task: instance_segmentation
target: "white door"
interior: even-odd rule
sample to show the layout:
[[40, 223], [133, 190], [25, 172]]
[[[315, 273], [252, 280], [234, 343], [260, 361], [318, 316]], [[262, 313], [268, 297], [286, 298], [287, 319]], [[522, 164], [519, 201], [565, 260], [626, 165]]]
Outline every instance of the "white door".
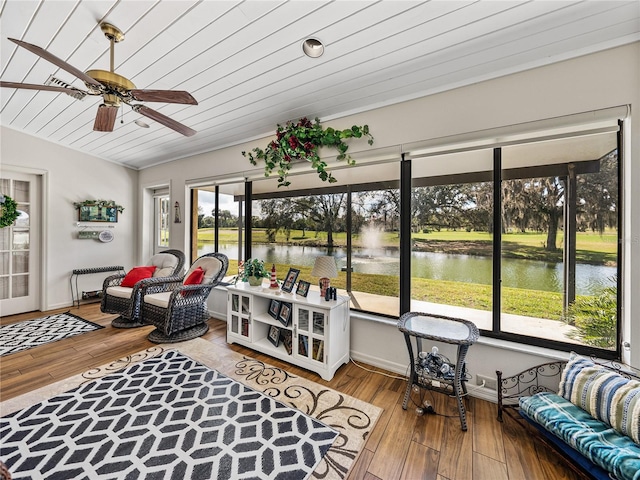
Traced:
[[13, 225], [0, 229], [0, 315], [4, 316], [38, 310], [40, 303], [40, 213], [39, 209], [40, 201], [39, 177], [35, 175], [4, 171], [0, 180], [0, 193], [7, 195], [17, 202], [17, 208], [20, 214]]

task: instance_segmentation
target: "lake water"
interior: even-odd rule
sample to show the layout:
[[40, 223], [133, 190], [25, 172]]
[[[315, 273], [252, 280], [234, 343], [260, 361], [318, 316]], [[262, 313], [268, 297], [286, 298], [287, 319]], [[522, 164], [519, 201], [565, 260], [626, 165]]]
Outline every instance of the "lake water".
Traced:
[[[412, 277], [482, 284], [492, 284], [492, 257], [486, 257], [429, 252], [412, 252]], [[502, 285], [508, 287], [556, 292], [562, 292], [563, 263], [552, 263], [528, 260], [502, 258]], [[327, 254], [327, 249], [319, 247], [275, 245], [252, 245], [252, 257], [263, 259], [268, 264], [275, 263], [287, 265], [313, 266], [315, 257]], [[353, 272], [375, 274], [399, 275], [399, 251], [395, 249], [373, 248], [369, 249], [354, 249], [355, 254], [352, 258]], [[594, 295], [604, 286], [615, 285], [614, 279], [617, 272], [615, 267], [580, 264], [576, 266], [576, 295]], [[346, 267], [346, 248], [334, 248], [332, 253], [335, 257], [339, 268]], [[220, 252], [232, 258], [238, 258], [237, 243], [220, 246]], [[199, 255], [213, 251], [213, 245], [205, 244], [199, 246]]]

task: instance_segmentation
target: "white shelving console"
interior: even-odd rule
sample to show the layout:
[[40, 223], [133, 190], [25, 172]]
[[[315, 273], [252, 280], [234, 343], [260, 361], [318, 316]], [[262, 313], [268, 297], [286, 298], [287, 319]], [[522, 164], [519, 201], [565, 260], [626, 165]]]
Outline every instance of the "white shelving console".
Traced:
[[[310, 290], [307, 297], [282, 292], [278, 294], [263, 287], [251, 287], [243, 283], [227, 287], [227, 342], [239, 344], [317, 373], [325, 380], [331, 380], [339, 367], [349, 362], [350, 336], [349, 307], [349, 298], [345, 296], [338, 296], [337, 300], [327, 301], [321, 298], [318, 291]], [[269, 312], [273, 300], [289, 304], [291, 310], [288, 322], [274, 318]], [[270, 327], [279, 328], [277, 346], [269, 339], [269, 335], [277, 332]]]

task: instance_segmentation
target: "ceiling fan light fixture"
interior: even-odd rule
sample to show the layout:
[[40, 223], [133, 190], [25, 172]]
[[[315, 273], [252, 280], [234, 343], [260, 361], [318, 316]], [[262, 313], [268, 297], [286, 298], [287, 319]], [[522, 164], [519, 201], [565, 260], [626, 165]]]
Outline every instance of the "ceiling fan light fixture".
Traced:
[[142, 128], [150, 128], [150, 125], [139, 119], [138, 119], [134, 121], [135, 124]]
[[324, 51], [324, 46], [321, 41], [315, 38], [309, 38], [303, 41], [302, 47], [303, 51], [308, 57], [313, 58], [317, 58], [323, 55]]

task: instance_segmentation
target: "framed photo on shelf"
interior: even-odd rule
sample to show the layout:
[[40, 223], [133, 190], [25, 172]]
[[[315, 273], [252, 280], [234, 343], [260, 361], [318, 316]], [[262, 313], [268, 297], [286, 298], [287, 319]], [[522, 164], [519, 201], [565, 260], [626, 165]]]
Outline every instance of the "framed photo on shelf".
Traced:
[[281, 288], [281, 290], [290, 293], [292, 292], [294, 285], [300, 272], [300, 269], [290, 268], [289, 271]]
[[287, 327], [289, 323], [291, 318], [292, 308], [292, 303], [282, 302], [279, 311], [277, 319], [279, 321], [286, 327]]
[[272, 325], [269, 329], [268, 336], [269, 341], [276, 347], [278, 347], [280, 339], [280, 328]]
[[292, 353], [292, 331], [287, 329], [281, 329], [281, 339], [283, 344], [289, 355], [293, 354]]
[[269, 315], [275, 319], [277, 319], [280, 308], [280, 306], [281, 302], [277, 300], [273, 299], [270, 302], [269, 310], [268, 311]]
[[304, 357], [308, 357], [308, 340], [307, 336], [303, 335], [299, 335], [298, 338], [298, 354]]
[[303, 280], [300, 280], [297, 287], [296, 294], [301, 296], [306, 297], [308, 293], [310, 285], [310, 283]]

